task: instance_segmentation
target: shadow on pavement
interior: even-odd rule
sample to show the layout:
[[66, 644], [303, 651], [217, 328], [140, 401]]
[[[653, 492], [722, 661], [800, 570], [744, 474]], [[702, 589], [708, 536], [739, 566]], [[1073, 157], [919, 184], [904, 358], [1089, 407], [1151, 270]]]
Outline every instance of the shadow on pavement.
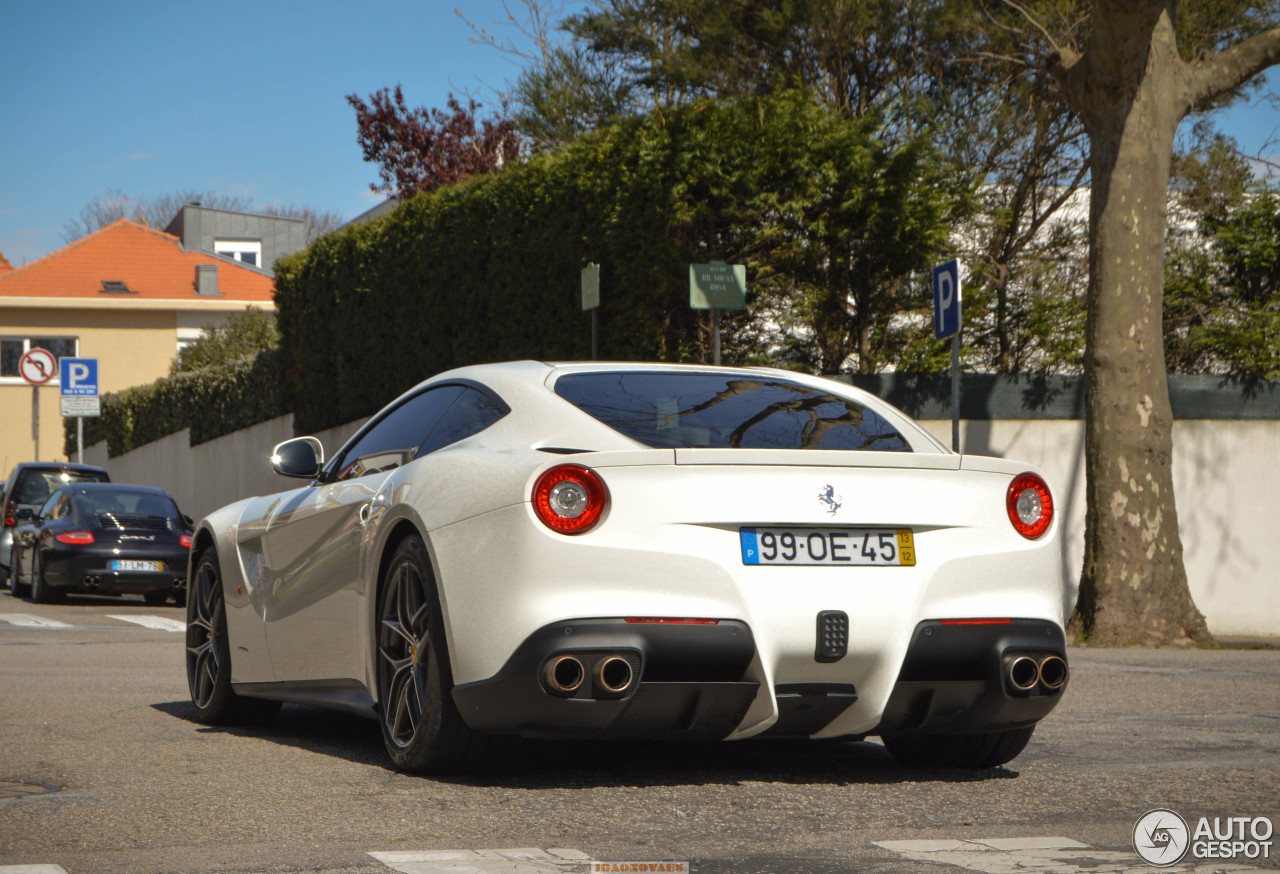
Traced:
[[[894, 761], [879, 743], [867, 741], [748, 740], [729, 743], [697, 743], [617, 741], [547, 741], [512, 738], [480, 774], [461, 776], [425, 776], [421, 779], [451, 784], [533, 789], [703, 785], [754, 782], [833, 785], [923, 783], [968, 783], [1017, 778], [1018, 771], [1005, 767], [987, 769], [907, 768]], [[221, 727], [198, 724], [189, 700], [152, 704], [153, 709], [192, 723], [197, 731], [253, 738], [394, 771], [386, 756], [377, 722], [351, 714], [300, 705], [285, 704], [273, 722], [255, 727]]]

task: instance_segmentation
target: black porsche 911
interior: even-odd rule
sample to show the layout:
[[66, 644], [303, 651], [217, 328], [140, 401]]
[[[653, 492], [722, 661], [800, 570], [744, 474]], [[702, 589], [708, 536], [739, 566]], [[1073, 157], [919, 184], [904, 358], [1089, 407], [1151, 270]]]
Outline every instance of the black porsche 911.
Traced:
[[33, 601], [47, 603], [63, 599], [68, 592], [114, 594], [141, 593], [148, 603], [161, 603], [171, 596], [179, 605], [185, 602], [185, 578], [191, 539], [192, 520], [181, 514], [173, 498], [161, 488], [105, 483], [68, 483], [55, 491], [38, 511], [23, 511], [14, 537], [12, 567], [13, 594], [29, 594]]

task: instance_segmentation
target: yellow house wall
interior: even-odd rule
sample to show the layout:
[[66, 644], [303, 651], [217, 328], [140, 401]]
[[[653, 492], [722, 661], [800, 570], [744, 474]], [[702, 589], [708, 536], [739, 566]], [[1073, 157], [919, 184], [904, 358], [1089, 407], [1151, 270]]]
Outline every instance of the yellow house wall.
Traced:
[[[78, 337], [79, 357], [99, 359], [99, 391], [104, 394], [147, 383], [167, 375], [177, 352], [179, 326], [222, 324], [232, 312], [243, 309], [246, 304], [220, 301], [216, 308], [176, 310], [134, 308], [115, 310], [0, 306], [0, 336], [7, 338], [54, 337]], [[32, 385], [7, 379], [0, 380], [0, 477], [5, 477], [16, 462], [35, 460], [66, 460], [60, 404], [60, 389], [55, 385], [39, 388], [39, 435], [38, 448], [32, 432]]]

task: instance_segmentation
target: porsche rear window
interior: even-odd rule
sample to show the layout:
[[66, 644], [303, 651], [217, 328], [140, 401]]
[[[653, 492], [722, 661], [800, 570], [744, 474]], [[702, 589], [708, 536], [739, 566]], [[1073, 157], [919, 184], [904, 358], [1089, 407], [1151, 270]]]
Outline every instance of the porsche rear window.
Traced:
[[554, 384], [557, 394], [591, 416], [643, 444], [657, 448], [735, 448], [912, 451], [900, 433], [880, 415], [854, 401], [817, 389], [777, 378], [694, 372], [624, 372], [567, 373]]

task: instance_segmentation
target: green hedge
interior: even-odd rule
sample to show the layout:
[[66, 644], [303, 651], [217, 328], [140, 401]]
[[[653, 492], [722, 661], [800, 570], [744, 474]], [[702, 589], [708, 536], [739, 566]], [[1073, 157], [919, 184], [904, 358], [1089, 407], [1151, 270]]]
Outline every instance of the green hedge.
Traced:
[[[613, 360], [708, 361], [710, 317], [689, 308], [688, 264], [721, 260], [748, 265], [748, 312], [724, 314], [724, 362], [750, 363], [779, 341], [761, 340], [761, 325], [774, 320], [760, 295], [802, 293], [827, 281], [826, 264], [850, 262], [850, 246], [862, 253], [859, 283], [895, 269], [900, 277], [931, 262], [948, 230], [939, 173], [928, 149], [901, 150], [883, 144], [873, 122], [849, 122], [798, 98], [744, 105], [705, 103], [629, 120], [583, 138], [562, 151], [414, 198], [382, 218], [323, 237], [307, 250], [276, 262], [277, 316], [286, 351], [298, 430], [310, 432], [371, 414], [401, 392], [436, 372], [473, 363], [518, 359], [569, 360], [590, 357], [590, 315], [580, 307], [580, 271], [589, 261], [601, 264], [600, 355]], [[850, 331], [843, 308], [837, 308], [838, 331]], [[880, 267], [882, 253], [906, 255]]]
[[[186, 428], [191, 428], [190, 443], [195, 445], [289, 412], [285, 371], [285, 355], [281, 349], [275, 348], [238, 361], [163, 378], [149, 385], [131, 388], [102, 397], [101, 417], [85, 419], [85, 445], [92, 445], [106, 439], [110, 456], [116, 456]], [[65, 419], [64, 448], [70, 458], [76, 451], [76, 425], [74, 419]]]

